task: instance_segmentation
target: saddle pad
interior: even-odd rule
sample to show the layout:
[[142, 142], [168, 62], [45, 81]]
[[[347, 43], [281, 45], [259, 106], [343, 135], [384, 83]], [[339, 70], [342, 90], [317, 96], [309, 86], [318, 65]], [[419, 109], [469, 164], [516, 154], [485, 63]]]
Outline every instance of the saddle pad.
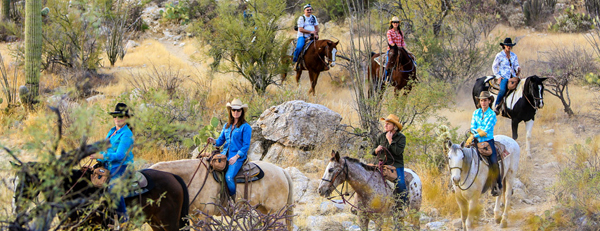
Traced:
[[380, 66], [382, 66], [382, 62], [381, 60], [383, 56], [384, 58], [384, 55], [380, 55], [380, 56], [374, 58], [374, 61]]
[[[257, 165], [253, 162], [246, 162], [239, 171], [235, 178], [235, 182], [238, 183], [245, 183], [246, 181], [246, 176], [248, 176], [248, 182], [258, 181], [264, 177], [264, 173], [262, 169]], [[216, 182], [221, 183], [220, 179], [218, 177], [217, 172], [213, 172], [213, 178], [214, 178]]]
[[148, 170], [146, 168], [145, 170], [137, 171], [134, 174], [129, 185], [129, 187], [130, 193], [126, 196], [123, 198], [128, 198], [140, 195], [145, 193], [151, 190], [155, 187], [155, 183], [144, 172]]

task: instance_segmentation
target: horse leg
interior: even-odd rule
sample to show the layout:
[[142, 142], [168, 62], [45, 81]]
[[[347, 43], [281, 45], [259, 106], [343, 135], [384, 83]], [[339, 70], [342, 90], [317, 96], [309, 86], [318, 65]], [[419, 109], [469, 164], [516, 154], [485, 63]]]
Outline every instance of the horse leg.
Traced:
[[309, 75], [311, 84], [311, 88], [309, 92], [309, 95], [311, 92], [314, 97], [315, 95], [315, 89], [317, 82], [319, 74], [319, 72], [317, 72], [309, 71]]
[[474, 225], [474, 224], [476, 221], [474, 220], [476, 212], [478, 206], [479, 198], [480, 193], [473, 193], [472, 199], [468, 200], [468, 216], [466, 220], [466, 226], [465, 230], [473, 229]]
[[466, 221], [468, 217], [468, 201], [463, 198], [458, 196], [459, 193], [460, 195], [460, 192], [455, 192], [457, 193], [455, 197], [456, 200], [458, 204], [461, 214], [462, 225], [465, 230], [466, 228]]
[[517, 130], [518, 132], [518, 126], [521, 121], [516, 119], [512, 119], [511, 122], [512, 132], [512, 136], [514, 140], [517, 140], [518, 136]]
[[368, 230], [369, 218], [368, 220], [367, 214], [361, 211], [359, 211], [359, 225], [361, 230]]
[[512, 196], [512, 190], [514, 174], [509, 169], [509, 172], [506, 177], [505, 179], [507, 179], [505, 182], [504, 191], [502, 194], [504, 201], [504, 212], [502, 216], [502, 219], [500, 223], [500, 227], [502, 228], [506, 228], [507, 226], [508, 212], [510, 208], [510, 200]]
[[298, 85], [300, 84], [299, 81], [301, 77], [302, 73], [302, 70], [298, 70], [300, 71], [296, 71], [296, 80]]
[[534, 120], [532, 119], [533, 120], [526, 121], [526, 132], [527, 130], [526, 137], [526, 147], [527, 155], [530, 159], [531, 158], [530, 141], [530, 139], [532, 135], [532, 129], [534, 124]]

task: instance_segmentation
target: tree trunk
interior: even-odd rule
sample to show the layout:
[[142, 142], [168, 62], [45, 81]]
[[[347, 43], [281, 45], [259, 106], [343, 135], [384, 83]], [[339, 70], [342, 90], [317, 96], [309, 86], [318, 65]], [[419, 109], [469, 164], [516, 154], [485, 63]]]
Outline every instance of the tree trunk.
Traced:
[[42, 4], [41, 0], [27, 0], [25, 8], [26, 13], [25, 26], [25, 68], [26, 86], [29, 91], [27, 97], [21, 96], [21, 98], [27, 98], [23, 103], [30, 108], [35, 102], [39, 94], [40, 69], [41, 61], [42, 35], [42, 15], [41, 17]]

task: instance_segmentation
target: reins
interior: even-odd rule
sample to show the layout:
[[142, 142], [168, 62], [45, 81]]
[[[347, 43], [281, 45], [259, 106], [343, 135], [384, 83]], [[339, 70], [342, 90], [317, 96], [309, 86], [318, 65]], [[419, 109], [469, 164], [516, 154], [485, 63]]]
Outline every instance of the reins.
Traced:
[[[195, 200], [201, 191], [204, 187], [206, 183], [208, 177], [212, 171], [211, 170], [208, 165], [204, 162], [204, 158], [201, 158], [199, 163], [195, 171], [192, 176], [192, 177], [188, 183], [188, 189], [192, 182], [201, 165], [204, 165], [207, 171], [204, 179], [202, 185], [198, 191], [195, 195], [193, 199], [188, 203], [191, 204], [195, 201]], [[208, 147], [209, 143], [208, 142], [199, 154], [200, 155], [204, 152], [207, 147]], [[210, 160], [213, 156], [211, 155], [208, 159]]]
[[[467, 188], [463, 188], [461, 185], [461, 184], [465, 184], [468, 179], [468, 178], [470, 175], [470, 170], [473, 166], [471, 165], [468, 172], [467, 171], [467, 175], [462, 183], [461, 182], [453, 184], [463, 191], [468, 190], [474, 183], [476, 178], [477, 178], [479, 171], [479, 165], [482, 163], [478, 163], [477, 172], [476, 172], [472, 182], [471, 183]], [[458, 169], [462, 172], [461, 173], [463, 172], [462, 167], [450, 167], [448, 164], [448, 167], [450, 171], [453, 169]], [[477, 156], [477, 162], [479, 162], [481, 161], [479, 155], [475, 155]], [[470, 150], [472, 158], [471, 159], [472, 163], [474, 159], [472, 154], [473, 150]], [[463, 162], [464, 164], [464, 161]]]
[[[406, 50], [404, 48], [407, 58], [408, 56], [409, 62], [405, 63], [406, 64], [401, 64], [400, 61], [400, 54], [398, 53], [396, 58], [397, 63], [396, 64], [393, 71], [396, 71], [395, 69], [399, 68], [397, 67], [404, 68], [404, 66], [408, 65], [414, 62], [414, 61], [410, 56]], [[414, 71], [415, 67], [415, 65], [413, 64], [410, 70], [397, 70], [399, 72], [408, 73]], [[399, 52], [400, 52], [400, 48], [398, 48], [398, 52]]]
[[[193, 174], [192, 177], [189, 181], [187, 185], [188, 189], [190, 185], [201, 165], [205, 164], [204, 163], [202, 160], [198, 165]], [[208, 141], [207, 143], [202, 150], [203, 151], [200, 151], [198, 155], [201, 156], [204, 152], [208, 146], [209, 145]], [[208, 170], [208, 167], [207, 168]]]
[[84, 169], [81, 175], [75, 182], [65, 193], [61, 198], [64, 198], [77, 184], [85, 175], [85, 174], [89, 169], [93, 161], [94, 160], [90, 159], [86, 167], [85, 164], [82, 168]]

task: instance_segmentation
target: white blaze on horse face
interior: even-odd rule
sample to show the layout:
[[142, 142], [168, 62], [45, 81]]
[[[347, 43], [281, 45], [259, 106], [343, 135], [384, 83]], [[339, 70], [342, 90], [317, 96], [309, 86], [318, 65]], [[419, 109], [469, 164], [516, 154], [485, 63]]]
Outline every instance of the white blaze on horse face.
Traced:
[[[337, 186], [332, 184], [335, 182], [329, 182], [334, 179], [332, 179], [334, 175], [335, 171], [333, 171], [336, 165], [334, 161], [330, 161], [326, 169], [325, 170], [324, 174], [320, 183], [317, 191], [321, 196], [325, 197], [330, 195], [333, 190], [332, 188], [336, 187]], [[332, 170], [330, 173], [330, 169]]]
[[538, 108], [542, 108], [544, 106], [542, 94], [543, 94], [543, 90], [541, 85], [538, 85], [539, 99], [540, 97], [539, 101], [539, 105]]
[[331, 67], [335, 66], [336, 56], [337, 49], [335, 48], [333, 48], [332, 51], [332, 60]]

